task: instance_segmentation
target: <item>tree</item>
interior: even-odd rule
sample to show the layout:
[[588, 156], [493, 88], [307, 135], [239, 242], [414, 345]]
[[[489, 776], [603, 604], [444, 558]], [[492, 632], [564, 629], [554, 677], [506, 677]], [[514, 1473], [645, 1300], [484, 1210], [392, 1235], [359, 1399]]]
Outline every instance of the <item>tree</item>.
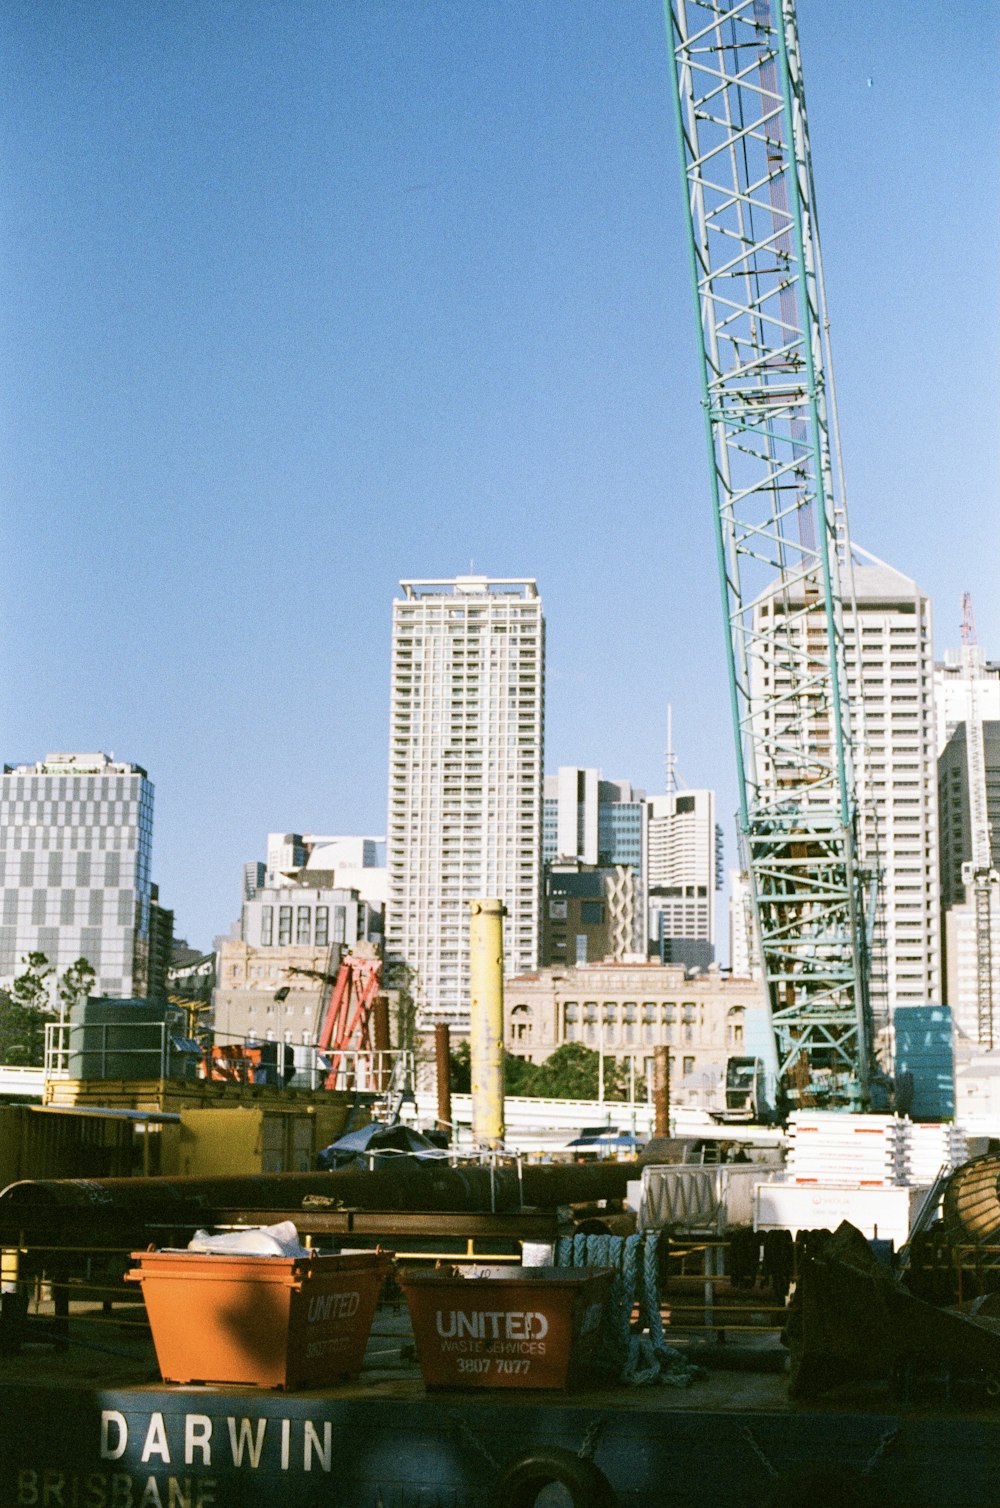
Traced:
[[96, 977], [95, 971], [87, 959], [81, 956], [68, 966], [59, 983], [57, 992], [60, 1003], [60, 1015], [64, 1018], [69, 1016], [74, 1007], [87, 999], [92, 992]]
[[46, 1021], [54, 1019], [49, 992], [49, 980], [53, 972], [44, 953], [32, 952], [22, 959], [26, 971], [16, 978], [0, 1005], [0, 1053], [3, 1061], [10, 1065], [40, 1067], [44, 1062], [44, 1038]]
[[415, 1070], [427, 1059], [433, 1049], [428, 1048], [426, 1034], [417, 1030], [417, 1010], [413, 990], [416, 974], [414, 968], [397, 960], [384, 963], [381, 986], [382, 991], [395, 999], [394, 1023], [396, 1028], [393, 1034], [396, 1049], [411, 1052]]
[[539, 1093], [535, 1087], [539, 1067], [527, 1059], [505, 1052], [504, 1057], [505, 1092], [510, 1095], [521, 1096], [531, 1096]]
[[[503, 1056], [504, 1062], [504, 1080], [505, 1094], [530, 1096], [536, 1092], [532, 1087], [537, 1073], [536, 1065], [525, 1059], [505, 1051]], [[471, 1049], [469, 1040], [462, 1040], [450, 1054], [450, 1088], [452, 1093], [470, 1093], [472, 1080]]]
[[450, 1054], [450, 1068], [449, 1077], [450, 1089], [452, 1093], [471, 1093], [471, 1054], [470, 1043], [466, 1040], [462, 1040]]
[[534, 1080], [536, 1095], [544, 1098], [597, 1099], [599, 1086], [599, 1053], [579, 1043], [564, 1043], [553, 1052], [543, 1064], [539, 1065]]
[[[597, 1099], [600, 1091], [600, 1054], [580, 1043], [565, 1043], [552, 1053], [546, 1061], [535, 1068], [530, 1093], [543, 1098]], [[604, 1059], [604, 1100], [609, 1101], [627, 1101], [629, 1096], [629, 1070], [627, 1060], [606, 1055]], [[636, 1097], [641, 1099], [645, 1091], [644, 1079], [637, 1076], [635, 1086]]]

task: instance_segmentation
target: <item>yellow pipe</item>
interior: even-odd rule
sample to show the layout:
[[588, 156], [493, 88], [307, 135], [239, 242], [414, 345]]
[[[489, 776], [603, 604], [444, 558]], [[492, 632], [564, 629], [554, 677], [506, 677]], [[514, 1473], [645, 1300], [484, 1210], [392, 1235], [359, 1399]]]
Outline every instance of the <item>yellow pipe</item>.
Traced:
[[493, 1149], [502, 1148], [504, 1141], [503, 1007], [503, 918], [507, 911], [500, 899], [470, 900], [470, 1042], [473, 1139], [478, 1146]]

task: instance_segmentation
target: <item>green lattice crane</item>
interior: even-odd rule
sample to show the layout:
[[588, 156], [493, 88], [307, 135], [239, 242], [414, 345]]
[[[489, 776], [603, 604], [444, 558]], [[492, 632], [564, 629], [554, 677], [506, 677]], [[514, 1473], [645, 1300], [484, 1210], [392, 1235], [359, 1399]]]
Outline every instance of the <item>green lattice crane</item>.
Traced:
[[875, 910], [860, 855], [850, 723], [841, 574], [849, 548], [844, 500], [829, 413], [829, 356], [806, 115], [794, 0], [666, 0], [702, 360], [701, 368], [738, 768], [740, 844], [750, 886], [756, 940], [770, 1007], [772, 1052], [766, 1066], [770, 1100], [867, 1109], [874, 1075], [866, 918]]

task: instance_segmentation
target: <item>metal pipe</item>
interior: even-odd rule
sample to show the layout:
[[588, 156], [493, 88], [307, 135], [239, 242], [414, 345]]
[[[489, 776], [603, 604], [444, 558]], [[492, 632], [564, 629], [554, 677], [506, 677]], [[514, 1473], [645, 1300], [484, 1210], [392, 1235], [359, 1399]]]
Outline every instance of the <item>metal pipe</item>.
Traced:
[[372, 1170], [349, 1168], [323, 1173], [288, 1173], [225, 1177], [194, 1176], [24, 1181], [10, 1185], [0, 1195], [0, 1218], [13, 1216], [15, 1209], [83, 1209], [96, 1216], [135, 1213], [167, 1223], [190, 1217], [198, 1223], [210, 1223], [215, 1213], [231, 1209], [290, 1212], [329, 1200], [331, 1208], [392, 1211], [488, 1211], [494, 1208], [511, 1211], [523, 1205], [541, 1209], [624, 1196], [628, 1181], [642, 1176], [639, 1162], [524, 1165], [519, 1179], [516, 1167], [453, 1166], [443, 1157], [439, 1160], [400, 1159], [400, 1163]]
[[658, 1046], [654, 1049], [653, 1060], [653, 1085], [654, 1137], [669, 1137], [670, 1083], [669, 1050], [667, 1046]]
[[435, 1050], [437, 1101], [437, 1129], [452, 1132], [452, 1116], [450, 1071], [451, 1067], [450, 1052], [450, 1031], [447, 1023], [438, 1023], [435, 1028]]
[[492, 1150], [500, 1149], [504, 1143], [503, 1002], [503, 919], [507, 910], [499, 898], [470, 900], [470, 1030], [473, 1139], [477, 1146]]
[[387, 1056], [390, 1050], [389, 1007], [388, 997], [380, 994], [375, 999], [372, 1010], [372, 1037], [376, 1066], [376, 1086], [379, 1092], [383, 1093], [388, 1089], [390, 1073], [387, 1061]]

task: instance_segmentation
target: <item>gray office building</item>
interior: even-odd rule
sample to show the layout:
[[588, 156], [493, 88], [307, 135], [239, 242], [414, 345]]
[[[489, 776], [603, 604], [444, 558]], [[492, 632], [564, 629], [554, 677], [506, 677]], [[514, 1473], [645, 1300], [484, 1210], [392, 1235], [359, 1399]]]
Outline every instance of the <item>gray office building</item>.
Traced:
[[0, 781], [0, 988], [8, 985], [23, 969], [22, 959], [31, 951], [43, 952], [58, 974], [81, 956], [96, 970], [94, 993], [122, 998], [142, 997], [162, 992], [163, 979], [151, 978], [151, 942], [153, 891], [150, 875], [154, 789], [144, 769], [101, 754], [51, 754], [35, 765], [5, 766]]

